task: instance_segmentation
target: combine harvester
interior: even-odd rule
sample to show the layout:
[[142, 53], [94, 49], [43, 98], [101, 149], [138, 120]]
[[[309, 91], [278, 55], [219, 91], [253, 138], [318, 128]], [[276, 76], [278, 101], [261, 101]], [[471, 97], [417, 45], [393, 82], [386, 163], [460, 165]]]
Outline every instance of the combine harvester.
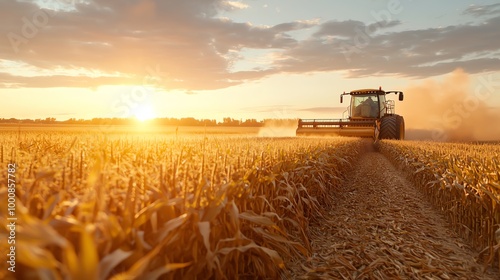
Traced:
[[395, 109], [394, 100], [386, 100], [386, 95], [393, 93], [399, 95], [399, 100], [402, 101], [404, 97], [403, 92], [399, 91], [384, 91], [381, 88], [377, 89], [362, 89], [340, 94], [340, 102], [343, 103], [343, 97], [350, 94], [351, 98], [350, 106], [346, 109], [350, 116], [346, 119], [299, 119], [298, 126], [296, 133], [297, 136], [304, 135], [308, 136], [319, 135], [332, 135], [356, 137], [371, 137], [376, 141], [380, 139], [394, 139], [403, 140], [405, 136], [405, 126], [403, 117], [399, 115], [395, 114]]

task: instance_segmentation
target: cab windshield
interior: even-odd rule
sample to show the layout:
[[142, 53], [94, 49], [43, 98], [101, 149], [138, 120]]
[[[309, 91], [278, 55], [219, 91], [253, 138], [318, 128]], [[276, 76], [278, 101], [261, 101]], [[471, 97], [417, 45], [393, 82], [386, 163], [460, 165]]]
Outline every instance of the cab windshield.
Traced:
[[350, 117], [359, 118], [378, 118], [379, 108], [378, 99], [377, 95], [370, 94], [372, 95], [357, 95], [351, 96], [351, 100], [352, 116]]

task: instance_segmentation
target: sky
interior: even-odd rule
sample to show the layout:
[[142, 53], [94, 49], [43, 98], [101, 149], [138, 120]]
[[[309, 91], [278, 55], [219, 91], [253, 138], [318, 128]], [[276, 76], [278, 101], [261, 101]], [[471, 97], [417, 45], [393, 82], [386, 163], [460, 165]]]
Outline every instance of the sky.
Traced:
[[[249, 0], [233, 1], [211, 0], [17, 0], [0, 0], [0, 118], [25, 118], [88, 119], [98, 117], [136, 117], [144, 119], [158, 117], [189, 117], [215, 119], [230, 117], [238, 119], [257, 118], [341, 118], [347, 105], [339, 103], [339, 93], [360, 88], [381, 88], [387, 90], [410, 90], [410, 101], [424, 98], [416, 89], [431, 82], [456, 81], [451, 76], [466, 77], [468, 82], [465, 86], [472, 99], [482, 90], [490, 92], [483, 101], [488, 111], [500, 108], [500, 3], [496, 1], [364, 0]], [[402, 113], [413, 105], [409, 103], [401, 106]]]

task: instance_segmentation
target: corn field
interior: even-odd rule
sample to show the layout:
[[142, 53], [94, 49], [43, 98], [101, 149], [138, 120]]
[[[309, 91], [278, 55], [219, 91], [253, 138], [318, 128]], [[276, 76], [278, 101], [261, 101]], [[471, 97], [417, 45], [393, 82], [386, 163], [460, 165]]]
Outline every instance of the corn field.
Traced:
[[415, 186], [421, 189], [436, 208], [442, 211], [455, 231], [463, 238], [469, 241], [476, 249], [481, 250], [479, 257], [482, 262], [500, 267], [500, 144], [474, 144], [450, 143], [383, 141], [379, 145], [380, 151], [408, 173]]
[[[288, 278], [286, 264], [302, 262], [312, 256], [311, 220], [321, 223], [325, 212], [334, 209], [332, 191], [343, 184], [354, 163], [364, 151], [365, 141], [353, 138], [263, 138], [216, 135], [173, 136], [154, 133], [103, 133], [71, 131], [0, 131], [0, 183], [4, 186], [8, 183], [8, 163], [16, 163], [16, 279], [271, 279]], [[381, 141], [377, 146], [381, 152], [407, 173], [412, 181], [447, 218], [455, 231], [481, 251], [479, 258], [483, 264], [497, 266], [499, 261], [500, 224], [499, 145], [481, 145], [417, 142]], [[8, 225], [7, 207], [1, 207], [0, 220], [3, 225]], [[0, 190], [0, 201], [7, 202], [9, 192], [3, 186]], [[12, 278], [3, 262], [0, 279]], [[1, 226], [0, 238], [6, 241], [9, 234], [8, 228]], [[9, 250], [7, 242], [0, 242], [0, 248], [3, 254]]]
[[[320, 217], [332, 202], [329, 191], [340, 183], [361, 150], [361, 139], [253, 138], [214, 136], [194, 136], [190, 137], [92, 134], [83, 132], [0, 132], [0, 181], [3, 187], [7, 182], [7, 165], [12, 162], [17, 164], [16, 212], [17, 218], [16, 249], [17, 263], [15, 276], [19, 279], [228, 279], [246, 278], [273, 279], [284, 277], [285, 261], [297, 258], [305, 258], [312, 253], [309, 241], [309, 222]], [[6, 208], [1, 207], [0, 218], [1, 224], [7, 224]], [[7, 201], [7, 189], [0, 189], [0, 201]], [[0, 231], [0, 238], [5, 241], [9, 233], [4, 226]], [[13, 277], [2, 267], [0, 278]], [[0, 244], [2, 253], [8, 250], [6, 242]]]

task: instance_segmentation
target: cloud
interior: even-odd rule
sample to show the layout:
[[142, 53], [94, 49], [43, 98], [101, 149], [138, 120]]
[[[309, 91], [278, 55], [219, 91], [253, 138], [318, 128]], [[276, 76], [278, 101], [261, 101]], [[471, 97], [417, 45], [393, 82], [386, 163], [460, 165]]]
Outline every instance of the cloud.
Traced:
[[291, 106], [287, 105], [281, 105], [277, 104], [279, 105], [265, 106], [261, 106], [247, 107], [243, 109], [246, 111], [264, 113], [274, 113], [281, 116], [288, 114], [289, 111], [294, 110]]
[[227, 10], [231, 11], [232, 10], [237, 10], [246, 9], [250, 7], [249, 5], [241, 2], [233, 1], [223, 1], [221, 4], [224, 9]]
[[250, 107], [244, 108], [244, 112], [245, 111], [256, 113], [272, 113], [272, 118], [285, 119], [293, 119], [300, 115], [306, 118], [319, 118], [340, 119], [347, 116], [347, 105], [344, 107], [299, 107], [287, 105], [273, 105], [271, 106], [264, 106]]
[[[21, 76], [3, 75], [0, 85], [16, 83], [26, 87], [49, 86], [49, 81], [53, 81], [55, 87], [88, 84], [93, 87], [109, 83], [132, 84], [148, 76], [147, 69], [159, 65], [165, 75], [160, 85], [166, 88], [195, 90], [223, 88], [243, 82], [247, 79], [259, 78], [269, 73], [260, 71], [236, 73], [229, 73], [231, 61], [227, 55], [230, 51], [237, 51], [244, 47], [261, 49], [272, 48], [287, 48], [297, 42], [292, 37], [285, 34], [285, 30], [262, 27], [220, 19], [217, 16], [222, 6], [242, 7], [239, 3], [215, 0], [169, 1], [149, 0], [131, 1], [94, 0], [87, 3], [77, 3], [74, 10], [58, 12], [42, 9], [33, 3], [9, 0], [0, 2], [0, 34], [13, 34], [22, 41], [14, 45], [7, 36], [0, 37], [0, 54], [3, 60], [18, 61], [46, 71], [56, 68], [76, 68], [93, 69], [106, 73], [118, 73], [124, 78], [118, 79], [98, 79], [81, 76], [82, 82], [76, 82], [74, 77], [42, 75], [37, 78], [25, 79]], [[307, 25], [293, 22], [289, 28], [296, 29]], [[9, 73], [4, 67], [0, 72]]]
[[497, 4], [483, 5], [471, 5], [462, 13], [465, 15], [469, 15], [477, 17], [487, 16], [500, 14], [500, 3], [495, 3]]
[[93, 77], [87, 76], [73, 76], [59, 75], [37, 76], [16, 76], [6, 73], [0, 73], [0, 83], [6, 88], [18, 88], [29, 87], [40, 88], [63, 87], [71, 87], [94, 88], [101, 85], [113, 84], [118, 85], [133, 85], [140, 84], [140, 81], [136, 81], [124, 78], [108, 76]]
[[[394, 31], [393, 26], [401, 30], [404, 24], [398, 21], [367, 23], [353, 20], [339, 21], [332, 20], [321, 23], [318, 19], [283, 22], [274, 26], [266, 26], [237, 22], [230, 19], [231, 11], [249, 7], [242, 1], [206, 0], [179, 1], [175, 0], [141, 0], [131, 1], [97, 0], [75, 1], [73, 8], [58, 9], [48, 6], [42, 9], [35, 2], [5, 0], [0, 2], [0, 35], [0, 54], [1, 60], [28, 66], [39, 74], [28, 76], [21, 74], [24, 68], [12, 69], [0, 64], [0, 87], [97, 87], [103, 85], [143, 85], [151, 74], [149, 68], [159, 68], [161, 73], [155, 80], [155, 85], [162, 88], [192, 91], [224, 88], [280, 73], [303, 73], [323, 71], [346, 71], [350, 77], [362, 77], [376, 75], [392, 75], [416, 77], [426, 77], [448, 73], [459, 66], [470, 73], [500, 70], [500, 16], [488, 18], [482, 23], [416, 30]], [[246, 58], [241, 54], [247, 49], [274, 50], [265, 69], [233, 72], [232, 64]], [[465, 14], [494, 15], [499, 7], [495, 4], [466, 9]], [[78, 75], [61, 73], [60, 69], [83, 69]], [[87, 73], [104, 73], [97, 78]], [[294, 37], [297, 31], [303, 31], [300, 37]]]
[[279, 24], [274, 26], [270, 28], [272, 32], [273, 31], [279, 33], [292, 31], [310, 28], [315, 26], [318, 25], [319, 20], [306, 20], [304, 21], [297, 21]]
[[[308, 39], [300, 42], [294, 47], [283, 52], [279, 64], [281, 71], [299, 73], [317, 71], [334, 71], [347, 70], [350, 77], [361, 77], [377, 75], [394, 75], [416, 77], [426, 77], [448, 73], [459, 67], [471, 73], [500, 70], [500, 28], [500, 17], [495, 17], [487, 20], [483, 23], [475, 25], [463, 25], [395, 32], [376, 33], [370, 32], [366, 33], [365, 30], [376, 30], [376, 28], [357, 21], [327, 22], [320, 26], [319, 31]], [[392, 26], [398, 25], [398, 22], [392, 22]]]
[[329, 36], [352, 37], [354, 33], [359, 32], [364, 32], [369, 35], [381, 29], [393, 27], [401, 24], [401, 21], [377, 22], [367, 25], [361, 21], [349, 20], [345, 21], [329, 21], [321, 25], [318, 31], [313, 35], [316, 37]]
[[312, 107], [310, 108], [305, 108], [296, 110], [299, 111], [309, 112], [316, 113], [330, 113], [335, 118], [341, 118], [339, 114], [341, 114], [347, 110], [345, 107]]

